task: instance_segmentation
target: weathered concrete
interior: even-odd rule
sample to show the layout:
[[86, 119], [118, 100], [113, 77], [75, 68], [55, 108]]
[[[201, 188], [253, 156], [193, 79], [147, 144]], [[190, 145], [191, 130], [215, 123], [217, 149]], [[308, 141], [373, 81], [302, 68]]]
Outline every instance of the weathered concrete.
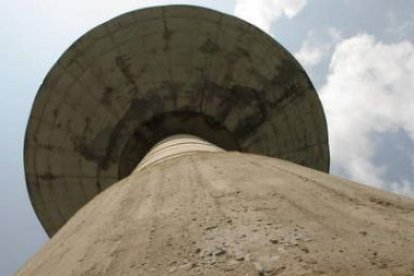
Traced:
[[[153, 163], [134, 171], [132, 175], [112, 186], [97, 196], [73, 216], [29, 263], [19, 271], [17, 275], [65, 276], [70, 275], [292, 275], [414, 275], [414, 200], [384, 192], [281, 160], [254, 155], [220, 151], [215, 152], [196, 152]], [[159, 158], [167, 155], [160, 152]]]
[[187, 6], [170, 6], [145, 9], [125, 14], [95, 28], [83, 36], [70, 47], [53, 67], [40, 88], [34, 103], [27, 130], [25, 145], [25, 167], [28, 190], [35, 210], [47, 233], [51, 236], [82, 206], [106, 188], [129, 174], [153, 145], [170, 134], [185, 133], [196, 135], [227, 150], [234, 150], [276, 157], [324, 171], [329, 170], [329, 152], [325, 118], [317, 94], [303, 69], [287, 51], [270, 37], [255, 27], [237, 18], [207, 9]]
[[329, 153], [325, 118], [317, 94], [302, 68], [288, 52], [271, 38], [253, 26], [234, 17], [205, 9], [186, 6], [172, 6], [146, 9], [125, 14], [93, 29], [72, 45], [52, 68], [38, 92], [30, 117], [25, 142], [25, 168], [29, 194], [38, 217], [52, 239], [19, 271], [17, 275], [283, 275], [414, 275], [414, 202], [414, 201], [327, 175], [329, 168]]
[[150, 165], [152, 166], [169, 159], [184, 155], [192, 154], [200, 152], [220, 152], [224, 151], [224, 150], [198, 137], [186, 134], [178, 134], [167, 137], [155, 145], [146, 155], [140, 162], [135, 170], [142, 170], [146, 167]]

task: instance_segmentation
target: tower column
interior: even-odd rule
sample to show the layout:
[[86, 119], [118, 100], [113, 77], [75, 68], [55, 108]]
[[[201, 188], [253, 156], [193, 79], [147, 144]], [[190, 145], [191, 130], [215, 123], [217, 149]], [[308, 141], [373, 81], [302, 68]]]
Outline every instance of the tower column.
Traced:
[[200, 275], [389, 275], [409, 275], [414, 271], [413, 258], [406, 250], [414, 248], [414, 222], [412, 201], [288, 162], [273, 158], [235, 152], [226, 152], [196, 137], [178, 136], [168, 138], [154, 147], [131, 175], [113, 185], [98, 195], [78, 211], [16, 275]]
[[193, 135], [183, 134], [179, 134], [170, 136], [162, 140], [151, 148], [151, 149], [145, 156], [137, 166], [136, 171], [140, 171], [146, 167], [152, 165], [174, 158], [185, 155], [195, 154], [199, 152], [223, 152], [224, 150], [217, 146], [198, 137]]

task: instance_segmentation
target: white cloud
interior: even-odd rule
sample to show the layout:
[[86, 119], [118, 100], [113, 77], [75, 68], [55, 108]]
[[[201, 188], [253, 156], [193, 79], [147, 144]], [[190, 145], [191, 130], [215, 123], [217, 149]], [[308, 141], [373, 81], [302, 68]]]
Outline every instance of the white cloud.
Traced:
[[239, 17], [255, 25], [265, 31], [269, 33], [272, 23], [274, 22], [283, 15], [288, 16], [286, 17], [291, 18], [301, 11], [307, 3], [307, 0], [242, 0], [238, 0], [236, 3], [234, 14]]
[[308, 69], [320, 63], [324, 57], [326, 57], [331, 51], [336, 42], [338, 42], [341, 38], [341, 33], [334, 28], [329, 28], [326, 32], [322, 32], [319, 36], [313, 31], [309, 32], [308, 37], [305, 41], [300, 49], [294, 55], [302, 65]]
[[304, 66], [308, 66], [310, 67], [319, 64], [322, 58], [323, 53], [327, 46], [323, 45], [317, 46], [312, 46], [307, 42], [309, 41], [305, 41], [300, 50], [294, 54], [294, 55], [300, 63]]
[[408, 41], [391, 44], [385, 44], [369, 35], [362, 34], [342, 41], [336, 47], [330, 65], [330, 72], [325, 85], [321, 90], [321, 97], [327, 117], [329, 130], [332, 161], [352, 178], [358, 181], [383, 188], [387, 186], [397, 192], [410, 193], [408, 182], [400, 183], [385, 183], [383, 179], [387, 167], [378, 167], [372, 161], [375, 152], [380, 150], [374, 141], [373, 136], [382, 133], [404, 130], [414, 142], [414, 44]]

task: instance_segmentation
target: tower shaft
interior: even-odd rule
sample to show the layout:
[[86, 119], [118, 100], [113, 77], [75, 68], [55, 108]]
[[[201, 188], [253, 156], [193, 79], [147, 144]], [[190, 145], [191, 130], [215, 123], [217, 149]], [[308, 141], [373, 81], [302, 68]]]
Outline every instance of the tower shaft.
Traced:
[[414, 273], [414, 256], [408, 253], [414, 249], [414, 205], [413, 201], [278, 159], [234, 152], [227, 152], [196, 137], [176, 136], [162, 141], [151, 150], [130, 176], [113, 185], [93, 199], [76, 213], [28, 263], [16, 275], [280, 275], [316, 275], [408, 275]]

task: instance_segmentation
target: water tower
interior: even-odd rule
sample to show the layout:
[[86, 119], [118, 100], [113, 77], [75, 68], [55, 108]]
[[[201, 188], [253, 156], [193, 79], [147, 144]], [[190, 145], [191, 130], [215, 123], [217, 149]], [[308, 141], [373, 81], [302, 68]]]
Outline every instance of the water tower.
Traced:
[[16, 275], [347, 275], [408, 275], [414, 273], [414, 257], [408, 253], [414, 250], [414, 204], [411, 200], [328, 175], [329, 153], [326, 121], [317, 93], [300, 64], [277, 42], [254, 26], [232, 16], [194, 6], [164, 6], [134, 11], [120, 16], [94, 28], [79, 39], [64, 53], [47, 75], [36, 97], [29, 120], [25, 143], [25, 169], [28, 189], [35, 212], [51, 240]]

